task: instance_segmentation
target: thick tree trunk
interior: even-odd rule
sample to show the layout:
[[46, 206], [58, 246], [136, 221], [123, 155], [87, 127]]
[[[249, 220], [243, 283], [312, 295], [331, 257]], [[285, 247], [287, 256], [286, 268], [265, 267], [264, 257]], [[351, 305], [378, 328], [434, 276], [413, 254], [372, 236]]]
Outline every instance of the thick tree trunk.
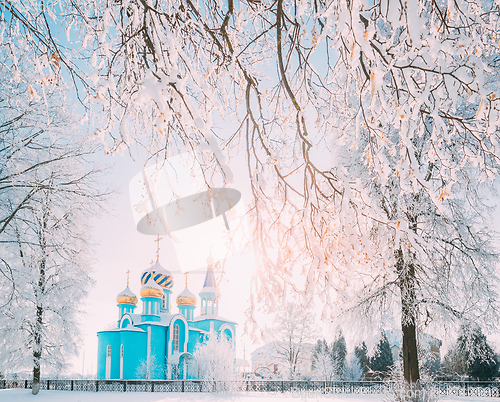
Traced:
[[411, 386], [416, 384], [420, 379], [417, 349], [416, 321], [415, 312], [416, 295], [415, 292], [416, 281], [415, 274], [415, 266], [411, 263], [405, 263], [402, 250], [398, 248], [397, 257], [398, 272], [400, 276], [399, 284], [401, 295], [402, 317], [402, 330], [403, 340], [402, 351], [404, 378], [406, 383]]
[[402, 321], [403, 344], [402, 349], [403, 360], [404, 376], [405, 381], [410, 384], [418, 382], [420, 379], [418, 362], [417, 349], [417, 344], [415, 323], [408, 324]]

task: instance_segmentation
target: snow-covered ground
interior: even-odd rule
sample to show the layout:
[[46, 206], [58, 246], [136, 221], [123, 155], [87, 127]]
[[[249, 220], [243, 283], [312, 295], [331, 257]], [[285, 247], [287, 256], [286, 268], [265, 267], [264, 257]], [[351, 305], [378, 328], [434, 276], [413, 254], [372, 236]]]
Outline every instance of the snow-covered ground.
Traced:
[[[200, 394], [194, 393], [154, 393], [132, 392], [128, 393], [108, 392], [93, 393], [89, 392], [47, 391], [42, 390], [36, 397], [31, 394], [31, 390], [19, 389], [0, 390], [0, 402], [22, 402], [26, 401], [47, 402], [160, 402], [179, 402], [183, 401], [196, 402], [300, 402], [330, 401], [335, 402], [384, 402], [384, 395], [357, 395], [306, 393], [285, 394], [263, 393], [254, 392], [250, 393], [210, 394], [204, 393]], [[448, 396], [440, 398], [441, 402], [492, 402], [494, 398], [480, 397], [457, 397]]]

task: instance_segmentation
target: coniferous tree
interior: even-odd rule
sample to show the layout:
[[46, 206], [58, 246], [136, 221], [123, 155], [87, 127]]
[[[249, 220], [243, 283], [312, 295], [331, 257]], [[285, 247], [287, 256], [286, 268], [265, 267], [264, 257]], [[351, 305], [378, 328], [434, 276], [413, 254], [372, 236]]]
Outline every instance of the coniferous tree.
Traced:
[[360, 366], [363, 371], [363, 374], [367, 374], [365, 373], [369, 371], [369, 365], [370, 361], [369, 360], [367, 347], [364, 341], [363, 341], [361, 345], [357, 346], [355, 349], [355, 355], [357, 358], [359, 362]]
[[466, 375], [475, 379], [482, 380], [488, 380], [498, 375], [499, 371], [500, 362], [498, 357], [487, 342], [486, 337], [482, 332], [480, 328], [476, 326], [462, 326], [460, 335], [455, 346], [447, 354], [443, 362], [443, 371], [450, 375]]
[[370, 359], [370, 367], [373, 371], [378, 372], [384, 374], [388, 373], [393, 363], [392, 351], [391, 350], [390, 345], [384, 332], [382, 332], [380, 341], [375, 347], [373, 355]]
[[335, 373], [338, 378], [344, 378], [347, 363], [346, 362], [347, 351], [346, 346], [345, 339], [341, 331], [340, 331], [337, 337], [337, 339], [333, 342], [331, 350], [331, 356], [335, 369]]
[[356, 357], [355, 353], [349, 353], [347, 359], [347, 363], [346, 370], [344, 375], [344, 379], [350, 381], [359, 381], [363, 377], [364, 373], [358, 358]]

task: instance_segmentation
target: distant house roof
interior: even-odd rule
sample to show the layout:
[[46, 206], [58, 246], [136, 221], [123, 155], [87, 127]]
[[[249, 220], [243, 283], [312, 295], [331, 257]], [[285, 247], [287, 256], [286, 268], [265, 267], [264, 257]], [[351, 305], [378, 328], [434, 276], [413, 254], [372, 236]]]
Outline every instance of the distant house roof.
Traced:
[[237, 358], [235, 362], [236, 367], [251, 367], [250, 363], [245, 359], [243, 359]]
[[268, 357], [276, 357], [277, 355], [276, 349], [274, 345], [270, 343], [262, 346], [258, 348], [251, 353], [251, 360], [259, 360]]

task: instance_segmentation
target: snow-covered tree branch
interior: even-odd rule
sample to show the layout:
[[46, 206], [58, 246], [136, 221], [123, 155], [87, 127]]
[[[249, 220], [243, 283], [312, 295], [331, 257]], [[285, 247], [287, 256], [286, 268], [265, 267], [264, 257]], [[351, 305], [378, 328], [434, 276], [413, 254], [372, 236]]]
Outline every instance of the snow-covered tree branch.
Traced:
[[[404, 375], [407, 382], [419, 380], [416, 333], [423, 326], [443, 327], [443, 323], [472, 320], [495, 324], [498, 316], [497, 296], [494, 289], [496, 253], [491, 244], [492, 237], [487, 200], [498, 170], [500, 113], [499, 100], [498, 3], [491, 0], [462, 1], [420, 0], [393, 2], [386, 0], [286, 1], [188, 2], [129, 0], [109, 3], [80, 1], [48, 3], [45, 10], [70, 10], [60, 22], [70, 34], [81, 36], [84, 58], [88, 57], [86, 116], [92, 121], [108, 150], [124, 151], [133, 141], [142, 144], [151, 154], [161, 158], [182, 150], [197, 150], [206, 168], [217, 171], [214, 181], [231, 182], [230, 159], [245, 155], [252, 187], [255, 240], [261, 263], [254, 283], [258, 299], [271, 306], [291, 289], [308, 305], [319, 295], [325, 320], [346, 313], [380, 321], [383, 315], [400, 319], [403, 336]], [[38, 52], [38, 60], [51, 57], [47, 36], [50, 25], [43, 27], [37, 3], [9, 1], [1, 16], [4, 27], [16, 20], [24, 30], [12, 31], [19, 38], [28, 30], [34, 31], [28, 41]], [[218, 129], [224, 118], [237, 129]]]

